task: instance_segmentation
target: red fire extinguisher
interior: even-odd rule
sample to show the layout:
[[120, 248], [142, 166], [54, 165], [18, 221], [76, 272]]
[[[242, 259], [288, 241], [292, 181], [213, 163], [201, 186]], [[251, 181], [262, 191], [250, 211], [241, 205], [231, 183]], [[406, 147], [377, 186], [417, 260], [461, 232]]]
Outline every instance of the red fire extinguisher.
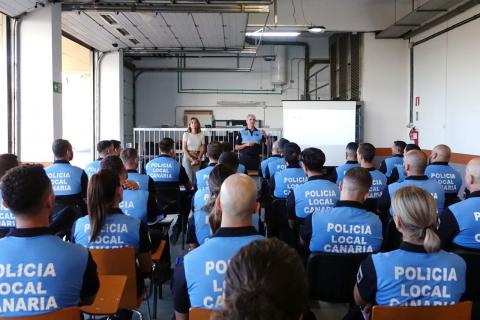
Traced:
[[413, 143], [418, 145], [419, 139], [419, 134], [418, 130], [414, 127], [412, 127], [409, 133], [409, 137], [412, 142]]

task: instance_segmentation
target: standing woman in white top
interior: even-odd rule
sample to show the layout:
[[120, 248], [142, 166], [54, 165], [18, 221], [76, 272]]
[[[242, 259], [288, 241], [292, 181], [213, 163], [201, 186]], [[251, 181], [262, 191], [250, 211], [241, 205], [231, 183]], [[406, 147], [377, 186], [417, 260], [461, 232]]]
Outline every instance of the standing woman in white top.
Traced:
[[200, 168], [202, 158], [205, 153], [205, 142], [203, 133], [201, 131], [201, 127], [200, 123], [198, 119], [193, 116], [190, 120], [187, 130], [183, 136], [183, 149], [184, 155], [182, 161], [184, 167], [191, 182], [194, 182], [195, 174]]

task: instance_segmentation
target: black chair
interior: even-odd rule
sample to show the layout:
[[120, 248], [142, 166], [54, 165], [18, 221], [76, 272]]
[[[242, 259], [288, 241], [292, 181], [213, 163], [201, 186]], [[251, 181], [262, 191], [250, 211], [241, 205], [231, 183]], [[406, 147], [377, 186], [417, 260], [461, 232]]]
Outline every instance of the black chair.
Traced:
[[467, 266], [466, 275], [466, 289], [462, 299], [463, 300], [480, 301], [480, 251], [476, 251], [462, 248], [454, 248], [453, 252], [461, 256], [465, 261]]
[[397, 229], [394, 222], [393, 218], [390, 218], [384, 230], [384, 240], [382, 244], [382, 251], [385, 252], [391, 251], [399, 248], [402, 242], [402, 235]]
[[286, 207], [286, 199], [274, 199], [271, 205], [271, 207], [266, 218], [268, 237], [276, 237], [290, 245], [294, 247], [295, 241], [293, 233], [288, 224], [288, 217]]
[[309, 298], [313, 300], [320, 300], [335, 303], [353, 303], [353, 291], [356, 280], [356, 274], [361, 263], [369, 254], [344, 254], [322, 253], [312, 253], [309, 258], [307, 264], [307, 274], [309, 286]]

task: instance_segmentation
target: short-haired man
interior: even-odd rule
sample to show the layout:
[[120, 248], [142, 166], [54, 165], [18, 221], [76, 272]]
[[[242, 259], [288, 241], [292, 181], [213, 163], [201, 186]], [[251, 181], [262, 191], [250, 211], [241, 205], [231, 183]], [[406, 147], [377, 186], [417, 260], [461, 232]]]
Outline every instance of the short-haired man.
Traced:
[[480, 158], [476, 157], [469, 161], [466, 167], [465, 180], [466, 187], [470, 192], [469, 196], [464, 200], [449, 206], [440, 217], [441, 221], [439, 226], [438, 233], [442, 242], [442, 247], [448, 249], [452, 247], [466, 248], [472, 250], [480, 250], [480, 240], [479, 236], [480, 232]]
[[445, 191], [445, 206], [455, 203], [459, 201], [458, 195], [462, 185], [462, 178], [459, 172], [449, 165], [449, 163], [451, 156], [451, 150], [447, 145], [441, 144], [434, 147], [430, 156], [430, 165], [428, 165], [425, 171], [425, 175], [431, 179], [437, 181], [442, 186]]
[[333, 208], [337, 201], [339, 200], [340, 192], [337, 185], [330, 181], [325, 179], [322, 173], [325, 160], [325, 155], [320, 149], [314, 148], [307, 148], [301, 152], [301, 158], [303, 165], [303, 169], [308, 178], [308, 181], [294, 188], [288, 195], [286, 204], [288, 217], [290, 226], [293, 227], [297, 222], [301, 223], [310, 215], [318, 211], [324, 211]]
[[[2, 194], [0, 189], [0, 238], [6, 235], [11, 228], [15, 227], [15, 218], [13, 214], [10, 209], [6, 207], [3, 203], [3, 199]], [[19, 165], [18, 160], [16, 155], [6, 153], [8, 154], [0, 154], [0, 179], [5, 175], [7, 171]]]
[[[306, 244], [309, 244], [309, 248], [311, 252], [325, 252], [346, 254], [367, 253], [376, 252], [380, 250], [382, 243], [382, 223], [377, 215], [366, 210], [364, 203], [368, 196], [372, 180], [368, 170], [364, 168], [351, 168], [345, 175], [340, 185], [340, 199], [332, 210], [321, 212], [315, 212], [306, 219], [301, 235]], [[344, 240], [350, 238], [350, 241]]]
[[284, 156], [287, 167], [284, 170], [276, 172], [270, 179], [270, 186], [272, 193], [273, 197], [280, 199], [286, 199], [290, 190], [295, 188], [299, 185], [304, 183], [307, 181], [307, 177], [300, 165], [299, 159], [301, 151], [300, 147], [295, 143], [289, 142], [284, 148]]
[[383, 193], [377, 204], [379, 212], [385, 215], [387, 215], [389, 211], [391, 216], [393, 213], [391, 209], [391, 200], [397, 190], [403, 187], [412, 185], [420, 187], [431, 193], [435, 200], [437, 205], [437, 213], [441, 213], [443, 211], [445, 199], [445, 193], [441, 185], [435, 181], [430, 179], [425, 175], [425, 171], [427, 164], [427, 156], [421, 150], [411, 150], [404, 155], [404, 161], [403, 168], [406, 173], [406, 177], [404, 181], [390, 184]]
[[286, 169], [286, 165], [284, 155], [284, 150], [285, 146], [291, 141], [283, 138], [279, 140], [278, 145], [278, 149], [280, 153], [281, 157], [277, 158], [273, 160], [268, 163], [265, 172], [265, 177], [268, 181], [276, 172]]
[[218, 162], [218, 160], [222, 153], [222, 145], [216, 141], [211, 141], [207, 146], [207, 156], [209, 160], [208, 166], [196, 172], [195, 176], [196, 184], [196, 189], [199, 190], [203, 188], [208, 188], [208, 177], [213, 168]]
[[[388, 177], [388, 184], [391, 184], [395, 182], [401, 182], [405, 180], [406, 176], [406, 174], [403, 167], [403, 163], [402, 162], [402, 166], [395, 166], [392, 170], [390, 177]], [[416, 150], [421, 151], [421, 148], [416, 144], [410, 143], [405, 145], [404, 151], [403, 153], [404, 155], [408, 152], [412, 150]]]
[[246, 127], [239, 131], [235, 141], [235, 150], [239, 151], [240, 156], [239, 157], [240, 163], [244, 165], [247, 170], [258, 170], [260, 163], [260, 155], [262, 152], [262, 144], [269, 145], [270, 141], [268, 138], [268, 136], [264, 130], [259, 130], [255, 127], [256, 119], [255, 115], [249, 114], [246, 119]]
[[252, 225], [252, 213], [257, 211], [256, 192], [255, 182], [245, 174], [234, 174], [226, 179], [223, 183], [217, 203], [222, 212], [221, 227], [210, 240], [188, 253], [184, 258], [183, 263], [179, 264], [175, 271], [173, 287], [174, 297], [174, 307], [177, 320], [182, 319], [188, 319], [188, 312], [190, 307], [196, 307], [210, 309], [222, 309], [223, 282], [230, 258], [244, 246], [256, 240], [261, 239]]
[[50, 216], [54, 206], [54, 197], [50, 181], [43, 168], [37, 165], [29, 165], [11, 169], [2, 179], [1, 188], [4, 203], [15, 214], [16, 226], [0, 242], [0, 265], [9, 270], [0, 274], [0, 282], [4, 289], [0, 299], [2, 307], [2, 317], [13, 317], [30, 316], [47, 313], [59, 309], [92, 303], [99, 287], [96, 265], [87, 249], [79, 245], [64, 242], [58, 237], [51, 234], [48, 228]]
[[97, 143], [97, 151], [99, 155], [99, 157], [94, 161], [90, 163], [85, 166], [84, 170], [88, 177], [89, 178], [95, 173], [99, 171], [100, 169], [100, 163], [102, 159], [109, 155], [113, 153], [113, 147], [112, 140], [102, 140]]
[[338, 166], [336, 169], [336, 173], [337, 177], [336, 182], [338, 186], [342, 180], [345, 174], [348, 170], [355, 167], [359, 167], [359, 164], [357, 160], [357, 155], [358, 143], [354, 142], [349, 142], [351, 143], [348, 143], [345, 150], [346, 161], [347, 162], [342, 165]]
[[122, 149], [121, 141], [117, 140], [111, 140], [112, 146], [112, 155], [120, 156]]
[[393, 142], [392, 151], [392, 156], [385, 158], [382, 162], [380, 166], [379, 171], [385, 174], [389, 179], [392, 174], [393, 169], [397, 167], [397, 170], [403, 170], [403, 158], [404, 150], [406, 145], [405, 141], [397, 140]]
[[289, 140], [287, 140], [283, 138], [280, 139], [275, 141], [272, 145], [272, 156], [264, 160], [260, 163], [259, 173], [263, 178], [268, 179], [269, 179], [269, 171], [267, 177], [268, 164], [273, 161], [282, 159], [282, 150], [284, 146], [287, 142], [285, 142]]
[[50, 178], [55, 196], [55, 206], [54, 215], [63, 208], [69, 206], [75, 209], [79, 216], [86, 213], [86, 206], [85, 202], [88, 182], [88, 176], [81, 168], [71, 165], [70, 162], [73, 158], [74, 155], [72, 146], [68, 140], [60, 139], [56, 139], [52, 145], [52, 151], [54, 155], [54, 163], [51, 165], [45, 168], [48, 177]]
[[132, 148], [127, 148], [122, 150], [120, 157], [128, 173], [128, 180], [134, 182], [138, 184], [138, 189], [148, 191], [154, 194], [155, 190], [154, 182], [152, 178], [145, 174], [138, 173], [139, 158], [137, 150]]
[[372, 184], [370, 188], [368, 199], [365, 202], [366, 209], [372, 212], [375, 212], [377, 208], [377, 200], [381, 197], [384, 190], [387, 185], [387, 178], [385, 175], [375, 168], [373, 161], [375, 156], [376, 150], [372, 144], [368, 143], [363, 143], [358, 146], [357, 152], [357, 157], [360, 164], [362, 168], [368, 169], [372, 178]]

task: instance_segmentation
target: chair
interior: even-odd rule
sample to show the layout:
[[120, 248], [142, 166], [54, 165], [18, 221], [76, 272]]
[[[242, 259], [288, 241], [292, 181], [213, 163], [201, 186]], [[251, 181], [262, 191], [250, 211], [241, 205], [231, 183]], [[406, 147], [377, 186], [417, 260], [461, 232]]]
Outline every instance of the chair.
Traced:
[[161, 240], [159, 245], [155, 251], [152, 255], [153, 267], [152, 278], [152, 282], [151, 289], [153, 289], [153, 318], [156, 319], [157, 315], [157, 305], [158, 299], [161, 299], [163, 295], [162, 292], [162, 285], [168, 278], [163, 273], [170, 271], [170, 259], [165, 259], [168, 260], [163, 263], [161, 261], [167, 247], [167, 240]]
[[393, 218], [390, 218], [385, 228], [384, 236], [384, 240], [382, 244], [382, 252], [386, 252], [398, 249], [400, 247], [402, 240], [402, 235], [397, 229], [394, 222]]
[[77, 307], [70, 307], [48, 313], [40, 315], [34, 316], [19, 317], [9, 318], [4, 318], [2, 317], [3, 320], [49, 320], [68, 319], [70, 320], [81, 319], [81, 313], [79, 308]]
[[137, 309], [141, 304], [144, 293], [143, 291], [139, 296], [137, 295], [136, 262], [135, 252], [133, 247], [125, 247], [127, 248], [109, 249], [90, 249], [92, 257], [97, 265], [97, 271], [99, 275], [125, 275], [127, 276], [125, 287], [118, 308], [121, 309], [128, 309], [137, 313], [142, 320], [143, 316]]
[[458, 320], [470, 320], [471, 316], [472, 302], [468, 301], [467, 301], [445, 306], [432, 306], [410, 307], [374, 306], [372, 310], [372, 320], [388, 320], [392, 319], [399, 320], [449, 320], [453, 319]]
[[465, 249], [455, 248], [453, 252], [461, 256], [465, 261], [467, 266], [466, 271], [466, 289], [462, 299], [474, 301], [480, 301], [480, 286], [478, 285], [480, 282], [480, 251], [476, 251]]
[[123, 275], [99, 275], [99, 279], [100, 285], [94, 301], [91, 305], [80, 307], [81, 311], [88, 314], [93, 315], [112, 315], [116, 314], [119, 309], [120, 301], [124, 291], [125, 285], [127, 281], [127, 276]]
[[189, 320], [208, 320], [215, 319], [217, 314], [218, 316], [220, 312], [213, 310], [199, 308], [190, 308], [189, 313]]
[[312, 253], [309, 258], [307, 264], [307, 274], [309, 286], [309, 298], [313, 300], [320, 300], [335, 303], [349, 303], [353, 302], [353, 290], [356, 280], [356, 274], [361, 263], [369, 254], [344, 254], [322, 253]]
[[285, 233], [285, 228], [288, 228], [288, 219], [286, 209], [286, 199], [273, 199], [270, 209], [266, 218], [267, 219], [266, 224], [267, 222], [268, 238], [275, 237], [281, 238]]

